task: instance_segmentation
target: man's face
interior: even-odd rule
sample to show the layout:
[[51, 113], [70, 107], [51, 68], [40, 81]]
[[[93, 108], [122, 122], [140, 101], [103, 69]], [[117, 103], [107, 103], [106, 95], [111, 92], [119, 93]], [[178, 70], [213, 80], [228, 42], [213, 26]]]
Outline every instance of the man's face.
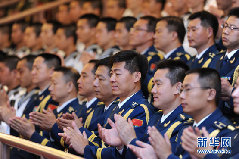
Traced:
[[24, 58], [24, 60], [20, 60], [17, 64], [17, 71], [18, 77], [20, 84], [21, 87], [26, 88], [30, 87], [32, 83], [32, 79], [31, 70], [29, 70], [29, 68], [27, 66], [27, 62]]
[[125, 62], [116, 62], [118, 63], [114, 63], [112, 67], [111, 76], [110, 80], [111, 80], [113, 94], [116, 96], [124, 98], [128, 97], [131, 95], [132, 91], [136, 84], [140, 79], [137, 81], [135, 78], [135, 74], [136, 72], [131, 74], [128, 70], [124, 68], [125, 66]]
[[81, 14], [81, 8], [78, 1], [72, 1], [70, 4], [70, 9], [69, 14], [71, 18], [72, 21], [77, 21], [78, 18]]
[[68, 6], [66, 5], [60, 5], [58, 9], [57, 16], [57, 18], [60, 23], [64, 23], [64, 22], [69, 20]]
[[47, 67], [47, 65], [44, 61], [44, 59], [41, 56], [37, 57], [34, 61], [32, 70], [31, 74], [32, 72], [32, 82], [38, 86], [39, 86], [43, 83], [50, 80], [51, 74], [51, 69]]
[[68, 92], [64, 90], [67, 88], [67, 84], [64, 78], [64, 76], [62, 72], [54, 72], [51, 77], [51, 83], [49, 88], [51, 97], [52, 97], [52, 99], [58, 102], [59, 102], [66, 98], [68, 93]]
[[66, 50], [68, 46], [68, 44], [66, 36], [65, 37], [64, 29], [60, 28], [59, 29], [58, 28], [55, 36], [56, 40], [56, 42], [55, 40], [56, 46], [57, 48], [61, 50]]
[[82, 70], [81, 75], [80, 79], [79, 77], [77, 84], [78, 82], [78, 91], [79, 95], [84, 96], [84, 97], [91, 96], [94, 92], [93, 82], [95, 77], [94, 73], [92, 71], [94, 67], [94, 64], [90, 63], [87, 63]]
[[94, 9], [91, 4], [90, 2], [85, 2], [84, 4], [83, 2], [82, 11], [82, 15], [85, 14], [87, 14], [94, 13]]
[[96, 27], [96, 38], [97, 44], [101, 47], [103, 47], [108, 44], [111, 39], [112, 34], [110, 31], [109, 33], [106, 27], [106, 24], [102, 22], [99, 22]]
[[147, 27], [148, 21], [143, 19], [139, 19], [134, 25], [130, 32], [130, 45], [134, 46], [135, 47], [140, 46], [146, 43], [148, 40], [152, 40], [153, 38], [153, 33], [151, 33], [152, 35], [151, 39], [150, 39], [148, 29]]
[[158, 69], [155, 74], [154, 77], [153, 81], [154, 85], [151, 92], [153, 95], [154, 100], [153, 104], [156, 108], [164, 110], [168, 108], [166, 107], [173, 103], [175, 99], [175, 95], [180, 92], [176, 88], [176, 83], [173, 87], [171, 84], [170, 80], [167, 76], [168, 72], [168, 69]]
[[96, 94], [96, 97], [102, 101], [103, 102], [112, 98], [113, 94], [112, 96], [112, 89], [110, 81], [109, 68], [106, 66], [105, 66], [102, 65], [97, 68], [94, 82], [93, 82]]
[[53, 43], [54, 41], [54, 37], [53, 26], [52, 24], [44, 23], [42, 26], [40, 35], [43, 43], [44, 45], [48, 45]]
[[202, 47], [203, 46], [207, 44], [209, 39], [207, 38], [209, 37], [208, 34], [208, 28], [203, 27], [201, 24], [201, 20], [197, 18], [198, 19], [190, 20], [189, 22], [187, 30], [187, 35], [189, 43], [189, 46], [197, 49]]
[[[226, 27], [223, 28], [222, 37], [223, 45], [228, 49], [235, 50], [233, 49], [238, 49], [239, 45], [239, 29], [231, 30], [230, 28]], [[224, 25], [228, 26], [232, 26], [236, 28], [239, 28], [239, 18], [238, 18], [234, 16], [230, 16], [227, 20], [225, 24]]]
[[234, 112], [237, 114], [239, 114], [239, 78], [238, 78], [235, 85], [235, 89], [232, 94], [233, 100], [233, 104]]
[[76, 30], [77, 36], [79, 41], [83, 43], [90, 43], [88, 42], [92, 39], [90, 38], [96, 38], [91, 35], [95, 35], [95, 31], [92, 29], [90, 27], [87, 22], [87, 19], [79, 19], [77, 25], [77, 32]]
[[171, 32], [169, 32], [167, 26], [167, 22], [165, 21], [159, 21], [156, 26], [154, 37], [154, 44], [157, 49], [164, 51], [166, 47], [170, 44], [171, 40], [170, 38], [171, 36], [170, 37]]
[[24, 41], [26, 45], [28, 48], [32, 48], [37, 45], [38, 40], [36, 35], [34, 31], [34, 28], [32, 27], [27, 27], [25, 30], [24, 37]]
[[232, 0], [225, 0], [227, 1], [223, 0], [215, 0], [217, 1], [217, 5], [218, 9], [224, 10], [230, 8], [232, 5]]
[[188, 8], [192, 8], [190, 9], [195, 8], [201, 5], [202, 4], [204, 4], [204, 0], [196, 0], [198, 1], [192, 0], [186, 0]]
[[183, 11], [183, 7], [184, 9], [186, 2], [185, 4], [185, 0], [172, 0], [169, 2], [171, 2], [173, 10], [175, 10], [177, 12], [181, 11], [182, 9]]
[[108, 0], [107, 2], [106, 0], [105, 7], [105, 16], [109, 16], [117, 19], [120, 19], [123, 13], [124, 9], [120, 8], [119, 9], [118, 2], [117, 0]]
[[128, 31], [125, 27], [125, 24], [122, 22], [118, 22], [116, 25], [115, 37], [116, 45], [120, 47], [123, 47], [129, 45], [129, 37], [130, 35]]
[[181, 98], [182, 105], [183, 109], [184, 112], [192, 116], [192, 117], [197, 116], [199, 115], [197, 114], [203, 113], [207, 108], [208, 110], [208, 103], [207, 105], [208, 99], [208, 89], [203, 89], [200, 85], [198, 81], [199, 75], [195, 73], [194, 74], [190, 74], [186, 76], [183, 82], [183, 91], [180, 96]]
[[12, 35], [11, 33], [12, 41], [15, 45], [16, 44], [20, 43], [23, 39], [24, 34], [21, 29], [21, 26], [18, 24], [13, 24], [12, 29]]
[[9, 79], [11, 79], [12, 75], [11, 77], [11, 72], [7, 66], [4, 64], [6, 63], [0, 62], [0, 83], [3, 85], [7, 85], [8, 87]]

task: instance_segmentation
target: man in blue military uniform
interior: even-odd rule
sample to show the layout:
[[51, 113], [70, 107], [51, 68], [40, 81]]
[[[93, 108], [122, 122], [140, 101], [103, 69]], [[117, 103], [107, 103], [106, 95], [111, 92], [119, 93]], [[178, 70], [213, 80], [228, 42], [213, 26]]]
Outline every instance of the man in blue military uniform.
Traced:
[[[156, 126], [162, 135], [167, 134], [171, 142], [172, 146], [172, 151], [175, 152], [176, 150], [176, 138], [178, 133], [183, 127], [183, 123], [189, 120], [189, 116], [183, 113], [183, 109], [181, 105], [180, 94], [181, 87], [183, 79], [184, 79], [185, 73], [189, 68], [184, 62], [175, 60], [166, 60], [160, 62], [157, 67], [157, 70], [154, 76], [154, 86], [152, 92], [154, 99], [153, 106], [160, 110], [152, 116], [149, 120], [149, 126]], [[121, 117], [117, 117], [115, 125], [122, 143], [121, 144], [126, 146], [130, 144], [136, 145], [137, 138], [135, 132], [131, 124]], [[137, 158], [128, 148], [125, 153], [125, 158]], [[143, 138], [138, 138], [140, 140], [145, 142], [149, 142], [147, 129]], [[107, 140], [109, 135], [105, 135]]]
[[208, 67], [214, 57], [218, 52], [214, 41], [217, 34], [218, 28], [218, 22], [216, 17], [210, 13], [205, 11], [201, 11], [203, 12], [196, 12], [189, 16], [189, 23], [187, 29], [187, 35], [189, 43], [189, 46], [194, 48], [197, 50], [197, 54], [189, 63], [190, 68], [193, 69], [197, 68]]
[[[43, 113], [39, 112], [34, 112], [30, 113], [31, 122], [24, 118], [15, 118], [10, 121], [10, 125], [16, 130], [24, 137], [31, 140], [31, 141], [39, 143], [43, 145], [59, 148], [60, 143], [54, 144], [54, 137], [58, 135], [58, 126], [53, 127], [56, 122], [56, 118], [60, 118], [62, 114], [67, 112], [70, 113], [79, 111], [80, 107], [77, 96], [77, 81], [79, 77], [79, 73], [75, 70], [70, 68], [64, 67], [60, 67], [55, 69], [53, 75], [52, 73], [50, 88], [49, 86], [50, 93], [53, 99], [59, 103], [59, 105], [53, 112], [49, 111], [43, 110]], [[34, 125], [41, 126], [39, 127], [43, 130], [42, 134], [37, 131], [34, 127]]]
[[167, 16], [169, 17], [164, 17], [160, 18], [156, 25], [154, 39], [155, 39], [154, 44], [157, 49], [163, 51], [165, 54], [165, 59], [169, 59], [180, 60], [184, 61], [186, 63], [190, 60], [191, 56], [185, 51], [182, 45], [186, 32], [182, 19], [178, 17], [172, 16]]
[[[111, 72], [111, 78], [112, 90], [114, 95], [120, 97], [120, 102], [118, 105], [117, 110], [114, 114], [119, 114], [125, 118], [129, 118], [133, 120], [136, 134], [140, 139], [144, 135], [150, 116], [152, 112], [150, 108], [151, 107], [147, 101], [143, 96], [141, 89], [141, 83], [144, 79], [146, 75], [147, 69], [147, 59], [143, 56], [133, 51], [122, 51], [113, 56], [112, 61], [113, 59], [113, 64]], [[90, 146], [88, 140], [84, 139], [84, 142], [80, 142], [79, 144], [72, 144], [76, 139], [70, 137], [70, 142], [75, 151], [80, 154], [84, 154], [84, 158], [94, 158], [98, 157], [107, 158], [113, 158], [119, 156], [118, 152], [115, 147], [108, 147], [106, 149], [104, 144], [102, 147], [94, 146], [90, 143]], [[69, 133], [72, 129], [68, 127], [65, 131], [65, 135], [68, 139], [70, 135]], [[85, 138], [81, 135], [78, 136], [82, 139]], [[113, 122], [110, 120], [107, 121], [111, 124]], [[108, 129], [110, 131], [114, 129]]]
[[[185, 123], [185, 127], [184, 131], [188, 125], [192, 125], [197, 128], [194, 130], [202, 129], [202, 127], [206, 128], [208, 132], [210, 137], [225, 137], [229, 136], [234, 133], [235, 128], [233, 127], [231, 122], [225, 117], [217, 106], [219, 101], [221, 88], [220, 80], [220, 76], [214, 69], [207, 68], [193, 70], [188, 72], [183, 82], [183, 87], [181, 95], [183, 111], [188, 114], [191, 115], [194, 121]], [[182, 143], [183, 139], [181, 138], [182, 132], [178, 133], [177, 141], [178, 145], [175, 153], [170, 150], [170, 143], [161, 136], [154, 128], [149, 128], [149, 134], [151, 138], [151, 143], [154, 150], [156, 156], [160, 158], [179, 158], [179, 156], [185, 158], [189, 158], [189, 153], [182, 148], [182, 145], [188, 143]], [[140, 148], [132, 147], [133, 151], [138, 154]], [[147, 149], [150, 150], [149, 146]]]
[[239, 9], [237, 8], [231, 10], [228, 16], [229, 16], [224, 25], [223, 26], [223, 30], [222, 35], [223, 45], [227, 48], [226, 52], [222, 52], [217, 56], [215, 58], [212, 62], [210, 66], [212, 68], [216, 69], [219, 73], [221, 78], [222, 84], [222, 101], [221, 101], [219, 106], [221, 107], [223, 112], [227, 114], [229, 116], [235, 115], [233, 112], [233, 104], [231, 96], [231, 94], [233, 90], [233, 84], [235, 83], [236, 79], [238, 76], [238, 71], [236, 71], [239, 64], [239, 52], [238, 50], [239, 46], [238, 39], [239, 41], [238, 35], [239, 35], [238, 31], [239, 23]]
[[150, 80], [153, 76], [156, 68], [156, 63], [163, 59], [165, 59], [164, 58], [163, 54], [157, 51], [153, 44], [154, 44], [154, 35], [156, 23], [157, 22], [156, 18], [155, 18], [151, 16], [144, 16], [137, 20], [130, 32], [130, 39], [129, 43], [135, 48], [137, 52], [147, 57], [149, 68], [146, 78], [142, 86], [142, 90], [147, 99], [148, 97], [150, 92], [150, 88], [148, 88], [148, 84]]

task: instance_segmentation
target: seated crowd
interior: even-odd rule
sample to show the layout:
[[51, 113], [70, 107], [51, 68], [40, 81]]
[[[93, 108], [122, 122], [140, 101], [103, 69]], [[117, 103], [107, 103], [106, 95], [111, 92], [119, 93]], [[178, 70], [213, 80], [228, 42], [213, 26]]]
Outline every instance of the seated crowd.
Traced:
[[[99, 1], [80, 1], [74, 0], [68, 5], [63, 5], [58, 8], [58, 22], [50, 21], [39, 23], [16, 22], [11, 25], [11, 42], [9, 41], [8, 26], [0, 26], [0, 132], [8, 134], [89, 159], [114, 158], [166, 159], [187, 158], [197, 159], [202, 158], [239, 158], [239, 107], [239, 53], [239, 8], [236, 0], [229, 1], [224, 5], [222, 0], [217, 0], [218, 8], [210, 12], [204, 10], [205, 1], [175, 0], [145, 0], [127, 1], [127, 10], [120, 0], [102, 1], [103, 11], [99, 7]], [[10, 159], [34, 159], [39, 157], [28, 152], [12, 147], [10, 151]], [[71, 16], [64, 19], [63, 12], [65, 6]], [[188, 6], [191, 13], [186, 13]], [[190, 52], [192, 48], [196, 54]], [[168, 2], [172, 5], [171, 11]], [[225, 6], [230, 3], [230, 7]]]

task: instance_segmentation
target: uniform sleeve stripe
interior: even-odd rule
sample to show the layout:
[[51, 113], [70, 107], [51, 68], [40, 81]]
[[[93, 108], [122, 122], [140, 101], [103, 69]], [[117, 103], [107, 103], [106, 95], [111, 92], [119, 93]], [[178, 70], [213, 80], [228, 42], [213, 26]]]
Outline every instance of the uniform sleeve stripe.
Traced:
[[90, 124], [91, 120], [93, 116], [94, 111], [92, 111], [87, 117], [86, 122], [85, 120], [84, 128], [88, 128]]
[[140, 104], [140, 106], [142, 106], [145, 111], [146, 117], [146, 122], [148, 126], [149, 118], [149, 111], [147, 106], [143, 104]]
[[134, 109], [130, 109], [123, 117], [127, 120], [128, 116], [132, 113]]
[[209, 134], [209, 137], [216, 137], [217, 135], [220, 131], [221, 130], [217, 129], [213, 131]]
[[64, 147], [65, 147], [63, 137], [61, 137], [60, 142], [60, 144]]
[[101, 156], [102, 148], [98, 148], [96, 154], [97, 159], [101, 159]]
[[170, 127], [167, 131], [166, 133], [169, 139], [170, 139], [173, 132], [176, 127], [182, 123], [179, 121], [178, 121], [176, 122], [171, 126]]

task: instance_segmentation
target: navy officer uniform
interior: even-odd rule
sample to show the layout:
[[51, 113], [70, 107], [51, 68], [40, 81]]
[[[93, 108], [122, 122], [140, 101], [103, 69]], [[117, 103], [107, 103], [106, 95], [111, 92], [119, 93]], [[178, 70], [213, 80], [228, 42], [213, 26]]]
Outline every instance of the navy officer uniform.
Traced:
[[[239, 64], [239, 59], [238, 61], [239, 55], [239, 50], [233, 50], [235, 51], [233, 55], [230, 58], [228, 55], [227, 56], [225, 51], [217, 55], [210, 65], [210, 67], [215, 69], [218, 71], [221, 78], [226, 78], [230, 83], [232, 85], [234, 84], [238, 76], [237, 68]], [[235, 113], [233, 111], [233, 100], [232, 98], [228, 101], [222, 101], [222, 99], [219, 103], [219, 106], [222, 110], [225, 115], [228, 115], [230, 117], [236, 117]]]
[[148, 88], [148, 83], [149, 83], [151, 78], [153, 77], [156, 70], [156, 64], [160, 61], [164, 59], [164, 55], [160, 52], [152, 45], [151, 47], [150, 47], [142, 53], [143, 55], [147, 57], [149, 69], [147, 74], [142, 86], [142, 90], [144, 94], [145, 97], [148, 98], [151, 91], [152, 90]]
[[[167, 134], [170, 140], [171, 144], [171, 148], [173, 153], [175, 152], [177, 144], [176, 139], [178, 134], [181, 130], [183, 127], [185, 122], [192, 121], [192, 118], [188, 115], [183, 112], [183, 109], [181, 105], [180, 105], [163, 121], [161, 121], [163, 114], [164, 113], [160, 110], [151, 117], [149, 121], [149, 126], [155, 126], [162, 135]], [[146, 130], [143, 138], [136, 138], [131, 141], [130, 144], [137, 146], [138, 146], [136, 143], [137, 140], [140, 140], [144, 142], [149, 143], [149, 136], [147, 130]], [[133, 158], [137, 158], [134, 154], [130, 149], [127, 149], [125, 153], [125, 158], [129, 158], [129, 159]]]
[[191, 57], [184, 49], [183, 46], [181, 46], [177, 48], [171, 52], [166, 55], [165, 54], [165, 59], [180, 60], [186, 62], [184, 63], [188, 63], [190, 61]]
[[[137, 137], [141, 138], [144, 134], [148, 124], [151, 114], [152, 116], [153, 111], [151, 110], [151, 106], [143, 96], [142, 90], [137, 92], [130, 97], [124, 101], [123, 105], [120, 106], [121, 103], [118, 104], [119, 109], [115, 112], [120, 115], [126, 119], [130, 118], [132, 120]], [[118, 158], [120, 154], [118, 152], [115, 147], [108, 147], [103, 142], [101, 147], [91, 145], [87, 145], [84, 150], [84, 158], [90, 159], [97, 158], [103, 158], [107, 159]]]
[[[210, 137], [227, 137], [234, 133], [235, 128], [229, 120], [229, 119], [225, 117], [219, 108], [218, 107], [215, 111], [206, 118], [205, 119], [202, 123], [197, 126], [200, 129], [202, 129], [202, 127], [205, 127], [208, 132]], [[168, 157], [168, 159], [177, 159], [182, 157], [186, 159], [186, 158], [190, 158], [189, 155], [189, 153], [184, 150], [181, 145], [181, 137], [183, 130], [182, 128], [182, 130], [178, 135], [177, 139], [177, 143], [176, 152]], [[185, 128], [189, 126], [189, 125], [193, 125], [193, 122], [189, 122], [191, 123], [185, 123]]]
[[[36, 130], [33, 134], [29, 140], [37, 143], [41, 143], [40, 144], [45, 146], [54, 147], [58, 149], [60, 149], [59, 145], [61, 144], [59, 143], [54, 143], [56, 136], [58, 136], [59, 135], [54, 133], [57, 132], [58, 132], [58, 128], [54, 127], [52, 127], [51, 133], [48, 132], [44, 130], [43, 133], [43, 135], [39, 134]], [[79, 111], [80, 107], [79, 102], [77, 97], [66, 102], [61, 106], [60, 106], [56, 109], [53, 112], [56, 118], [57, 118], [61, 117], [64, 113], [70, 113], [75, 112], [77, 113]]]
[[203, 54], [201, 57], [197, 58], [197, 56], [192, 57], [192, 58], [188, 64], [190, 68], [190, 69], [203, 68], [208, 68], [209, 64], [213, 61], [211, 60], [220, 52], [217, 49], [216, 45], [213, 45], [207, 49]]

